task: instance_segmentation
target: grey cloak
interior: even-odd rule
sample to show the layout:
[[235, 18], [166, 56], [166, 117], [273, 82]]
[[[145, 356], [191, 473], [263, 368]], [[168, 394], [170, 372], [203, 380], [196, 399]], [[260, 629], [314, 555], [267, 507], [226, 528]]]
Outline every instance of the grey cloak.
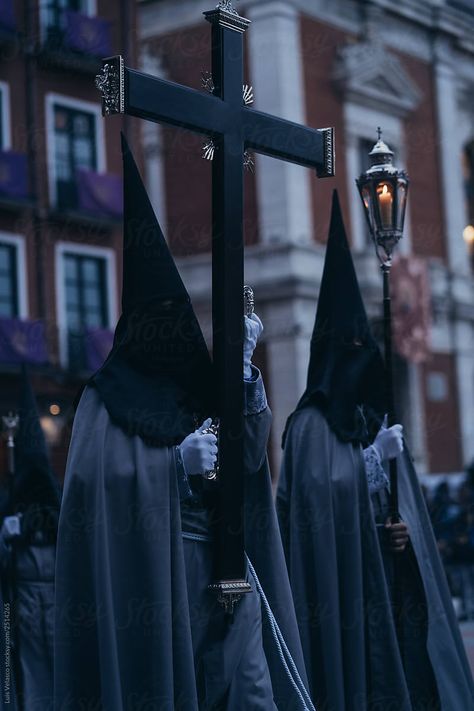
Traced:
[[0, 677], [1, 681], [0, 696], [0, 711], [14, 711], [18, 708], [17, 703], [14, 667], [15, 662], [13, 641], [14, 637], [13, 622], [12, 616], [13, 612], [11, 582], [9, 571], [11, 563], [11, 548], [0, 534], [0, 601], [1, 609], [0, 644]]
[[339, 441], [316, 406], [308, 406], [294, 412], [288, 427], [277, 497], [277, 506], [306, 667], [316, 707], [321, 711], [407, 711], [411, 708], [392, 618], [390, 601], [368, 489], [361, 446]]
[[[272, 650], [263, 654], [260, 600], [256, 593], [244, 596], [230, 625], [206, 589], [212, 574], [211, 545], [208, 541], [182, 537], [180, 506], [176, 467], [172, 448], [149, 447], [137, 436], [129, 437], [112, 422], [95, 389], [86, 387], [76, 415], [68, 461], [59, 530], [56, 573], [55, 710], [89, 708], [111, 711], [225, 709], [275, 709], [283, 709], [304, 708], [290, 682], [275, 683], [284, 676], [280, 660]], [[267, 592], [296, 663], [304, 677], [302, 655], [278, 531], [248, 531], [248, 553]], [[246, 419], [246, 432], [256, 446], [245, 446], [246, 478], [255, 478], [247, 493], [246, 518], [252, 520], [261, 507], [271, 507], [271, 491], [264, 462], [269, 413], [265, 411]], [[267, 502], [252, 502], [252, 496], [267, 495]], [[269, 545], [276, 545], [275, 565], [272, 561]], [[279, 589], [267, 590], [273, 579], [278, 580]], [[272, 637], [263, 633], [271, 644]]]
[[[422, 697], [424, 691], [423, 686], [428, 687], [430, 673], [434, 673], [434, 678], [442, 711], [474, 711], [474, 686], [471, 672], [455, 615], [446, 578], [437, 547], [427, 509], [407, 445], [398, 459], [399, 505], [401, 517], [409, 527], [410, 543], [402, 558], [400, 574], [406, 599], [404, 600], [405, 618], [403, 626], [402, 641], [406, 675], [411, 689]], [[384, 521], [387, 514], [387, 491], [373, 495], [374, 508], [377, 520]], [[387, 579], [391, 582], [393, 575], [390, 554], [382, 544], [382, 552], [386, 563]], [[422, 642], [425, 649], [419, 649]]]
[[15, 670], [19, 676], [19, 685], [20, 691], [17, 706], [25, 711], [53, 711], [53, 654], [55, 545], [50, 543], [42, 545], [40, 541], [36, 544], [16, 540], [14, 561], [15, 569], [14, 594], [16, 618], [16, 628], [15, 641], [18, 646], [15, 652]]

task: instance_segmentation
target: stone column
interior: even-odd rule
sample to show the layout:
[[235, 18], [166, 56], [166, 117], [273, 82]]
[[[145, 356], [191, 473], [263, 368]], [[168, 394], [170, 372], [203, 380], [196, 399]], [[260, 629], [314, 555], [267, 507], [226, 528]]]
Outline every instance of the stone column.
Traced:
[[[298, 10], [280, 0], [248, 5], [245, 14], [252, 21], [251, 30], [248, 34], [250, 73], [255, 99], [254, 108], [299, 123], [305, 124], [305, 110], [299, 15]], [[310, 187], [308, 170], [290, 163], [258, 155], [256, 161], [257, 194], [261, 242], [290, 241], [296, 243], [307, 243], [311, 241], [313, 232]]]
[[[163, 150], [162, 130], [159, 124], [149, 121], [142, 121], [141, 126], [145, 165], [145, 181], [150, 201], [163, 229], [166, 238], [167, 233], [166, 224], [166, 192]], [[156, 77], [165, 78], [165, 73], [162, 66], [161, 58], [157, 55], [152, 53], [149, 48], [145, 46], [140, 57], [141, 70]]]
[[461, 167], [461, 158], [462, 146], [459, 141], [457, 95], [457, 81], [455, 71], [445, 55], [442, 44], [437, 44], [435, 50], [435, 59], [434, 68], [437, 112], [439, 147], [441, 163], [441, 183], [442, 187], [448, 260], [451, 271], [467, 274], [469, 270], [469, 265], [466, 256], [466, 248], [462, 238], [462, 233], [466, 223], [466, 215], [463, 182]]

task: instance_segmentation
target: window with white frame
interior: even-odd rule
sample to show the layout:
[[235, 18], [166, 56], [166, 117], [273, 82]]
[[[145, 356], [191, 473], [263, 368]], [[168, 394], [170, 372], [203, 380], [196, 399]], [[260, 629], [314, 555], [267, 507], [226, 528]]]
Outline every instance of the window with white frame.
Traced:
[[107, 329], [113, 327], [116, 313], [115, 284], [115, 260], [112, 250], [96, 247], [88, 247], [67, 243], [62, 243], [57, 246], [56, 261], [56, 282], [58, 305], [58, 323], [60, 334], [61, 359], [64, 365], [68, 364], [72, 370], [80, 371], [86, 367], [87, 356], [86, 349], [86, 340], [91, 331], [98, 329]]
[[0, 151], [8, 149], [10, 146], [10, 128], [9, 113], [10, 109], [9, 104], [9, 86], [4, 82], [0, 82]]
[[55, 94], [49, 94], [46, 99], [48, 147], [49, 184], [51, 203], [62, 210], [76, 210], [79, 205], [78, 180], [78, 171], [82, 169], [99, 172], [105, 172], [105, 154], [100, 105], [93, 103]]
[[54, 44], [55, 40], [61, 40], [64, 29], [64, 13], [70, 10], [88, 15], [93, 15], [96, 11], [96, 4], [95, 0], [45, 0], [41, 5], [41, 23], [43, 28], [43, 32], [48, 41]]
[[77, 169], [97, 170], [97, 157], [95, 119], [95, 115], [82, 110], [56, 104], [54, 108], [54, 133], [56, 186], [57, 206], [61, 208], [77, 208], [77, 189], [76, 173]]
[[18, 285], [17, 249], [15, 245], [11, 244], [2, 243], [0, 237], [0, 317], [17, 317], [19, 312]]
[[27, 316], [26, 295], [25, 264], [25, 254], [23, 237], [0, 232], [0, 318], [23, 318]]

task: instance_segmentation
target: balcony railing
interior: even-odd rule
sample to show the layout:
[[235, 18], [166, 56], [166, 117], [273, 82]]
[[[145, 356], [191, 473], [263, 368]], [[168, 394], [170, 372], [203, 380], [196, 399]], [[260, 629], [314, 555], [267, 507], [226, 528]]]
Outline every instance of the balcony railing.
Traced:
[[45, 324], [40, 320], [32, 320], [1, 317], [0, 322], [0, 365], [15, 365], [23, 363], [34, 365], [45, 365], [49, 362]]
[[123, 199], [122, 178], [116, 175], [105, 173], [98, 173], [93, 171], [77, 170], [77, 185], [78, 207], [81, 212], [88, 213], [96, 217], [101, 217], [108, 218], [112, 220], [120, 220], [123, 212]]
[[96, 71], [100, 58], [105, 57], [111, 54], [111, 23], [101, 17], [85, 15], [79, 12], [61, 8], [57, 2], [52, 2], [47, 5], [45, 13], [45, 28], [43, 42], [40, 54], [43, 63], [74, 70], [88, 72]]
[[80, 330], [68, 331], [67, 338], [67, 365], [69, 370], [74, 373], [89, 373], [94, 372], [102, 366], [108, 355], [112, 347], [113, 339], [113, 331], [105, 328], [85, 328]]
[[121, 219], [123, 210], [122, 177], [106, 173], [98, 173], [94, 171], [80, 169], [75, 172], [75, 180], [69, 181], [57, 181], [57, 210], [71, 218], [75, 217], [80, 220], [99, 222], [106, 224], [114, 224]]
[[23, 206], [28, 202], [29, 196], [27, 162], [27, 158], [25, 154], [12, 151], [0, 151], [0, 205], [4, 207], [9, 206], [14, 208]]

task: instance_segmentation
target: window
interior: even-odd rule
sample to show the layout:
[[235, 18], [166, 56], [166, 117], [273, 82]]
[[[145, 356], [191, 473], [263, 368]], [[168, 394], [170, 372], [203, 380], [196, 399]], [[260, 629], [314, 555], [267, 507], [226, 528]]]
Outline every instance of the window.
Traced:
[[54, 104], [54, 157], [56, 181], [56, 200], [57, 206], [63, 209], [74, 209], [77, 205], [77, 192], [76, 173], [77, 169], [97, 170], [97, 150], [95, 114], [86, 111], [63, 105]]
[[9, 86], [4, 82], [0, 82], [0, 151], [10, 148], [10, 132], [9, 109]]
[[90, 9], [88, 0], [47, 0], [44, 10], [44, 16], [47, 29], [47, 39], [50, 46], [58, 45], [60, 47], [62, 44], [64, 29], [64, 11], [70, 10], [87, 14], [89, 13]]
[[74, 370], [84, 369], [85, 364], [85, 338], [86, 330], [90, 328], [106, 328], [109, 324], [109, 308], [107, 294], [106, 258], [65, 252], [64, 257], [64, 276], [65, 312], [67, 332], [67, 344], [70, 367]]
[[3, 243], [0, 240], [0, 317], [17, 317], [19, 313], [18, 282], [17, 276], [18, 272], [17, 247], [11, 244]]

